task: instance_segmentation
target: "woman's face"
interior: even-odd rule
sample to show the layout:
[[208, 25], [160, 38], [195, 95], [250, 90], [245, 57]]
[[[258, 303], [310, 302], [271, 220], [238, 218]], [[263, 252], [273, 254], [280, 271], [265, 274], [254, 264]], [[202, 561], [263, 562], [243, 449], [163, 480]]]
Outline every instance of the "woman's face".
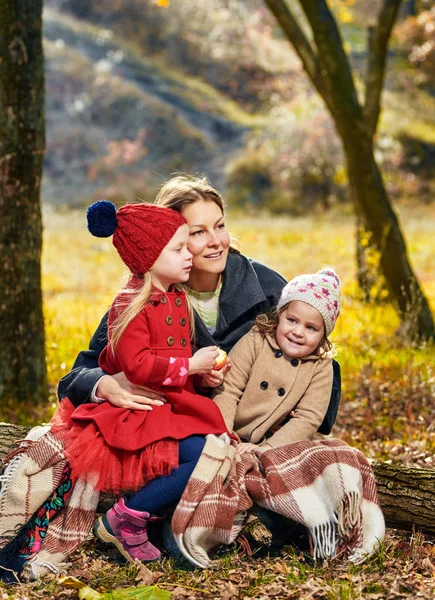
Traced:
[[182, 214], [185, 218], [189, 227], [189, 241], [188, 248], [192, 255], [193, 270], [206, 272], [212, 274], [219, 274], [225, 269], [230, 243], [230, 236], [224, 221], [224, 216], [219, 206], [212, 201], [198, 200], [198, 201], [186, 207], [182, 210]]

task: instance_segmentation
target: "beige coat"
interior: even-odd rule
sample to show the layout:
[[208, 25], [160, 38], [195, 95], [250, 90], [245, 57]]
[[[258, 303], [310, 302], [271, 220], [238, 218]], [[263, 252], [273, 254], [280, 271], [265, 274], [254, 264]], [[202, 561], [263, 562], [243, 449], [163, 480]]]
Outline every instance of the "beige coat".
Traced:
[[328, 358], [321, 360], [313, 355], [300, 359], [290, 359], [283, 354], [275, 340], [268, 336], [264, 339], [255, 327], [234, 346], [229, 355], [233, 367], [226, 376], [224, 384], [215, 390], [214, 399], [220, 408], [229, 431], [234, 431], [243, 441], [275, 447], [281, 446], [311, 437], [317, 430], [324, 418], [330, 401], [333, 377], [332, 359]]

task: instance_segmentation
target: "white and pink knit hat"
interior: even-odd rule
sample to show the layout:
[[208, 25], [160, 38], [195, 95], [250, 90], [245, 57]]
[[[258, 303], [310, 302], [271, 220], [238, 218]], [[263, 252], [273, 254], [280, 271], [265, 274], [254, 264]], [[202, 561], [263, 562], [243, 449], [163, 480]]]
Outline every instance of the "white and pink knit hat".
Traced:
[[278, 311], [292, 301], [302, 301], [317, 309], [322, 316], [325, 324], [325, 329], [327, 337], [332, 332], [340, 312], [341, 299], [340, 288], [340, 280], [333, 268], [329, 267], [321, 270], [314, 274], [303, 274], [292, 279], [283, 289], [277, 307]]

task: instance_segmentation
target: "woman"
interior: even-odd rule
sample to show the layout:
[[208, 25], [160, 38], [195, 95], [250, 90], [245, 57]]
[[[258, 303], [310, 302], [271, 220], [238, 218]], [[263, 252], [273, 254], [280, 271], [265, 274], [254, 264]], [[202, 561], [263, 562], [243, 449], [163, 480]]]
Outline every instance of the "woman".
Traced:
[[[223, 199], [219, 193], [204, 176], [194, 177], [180, 175], [172, 178], [163, 185], [156, 198], [156, 204], [176, 210], [184, 216], [189, 226], [189, 250], [193, 255], [191, 271], [186, 290], [195, 310], [195, 346], [199, 348], [216, 345], [228, 352], [234, 345], [251, 327], [256, 317], [276, 305], [286, 281], [281, 275], [266, 266], [239, 253], [231, 244], [231, 238], [225, 224]], [[143, 410], [149, 410], [163, 403], [164, 399], [144, 387], [132, 385], [122, 373], [111, 376], [105, 374], [98, 366], [98, 356], [107, 343], [107, 313], [100, 323], [90, 342], [89, 350], [80, 352], [71, 371], [60, 381], [58, 390], [59, 398], [68, 397], [76, 407], [85, 402], [108, 401], [118, 406]], [[338, 363], [334, 363], [334, 383], [330, 407], [326, 418], [319, 431], [328, 434], [334, 422], [340, 396], [340, 380]], [[225, 375], [225, 369], [220, 372], [214, 372], [207, 382], [216, 387]]]
[[[189, 226], [189, 249], [193, 256], [193, 265], [186, 290], [195, 309], [195, 345], [199, 348], [216, 344], [227, 352], [247, 332], [258, 314], [265, 312], [277, 303], [281, 291], [286, 281], [281, 275], [258, 262], [247, 258], [231, 247], [231, 239], [224, 220], [224, 207], [222, 198], [205, 177], [190, 177], [182, 175], [171, 178], [161, 189], [155, 203], [174, 209], [185, 217]], [[60, 398], [67, 397], [77, 406], [82, 403], [92, 401], [92, 391], [96, 397], [124, 407], [147, 409], [162, 402], [143, 388], [131, 385], [122, 374], [113, 377], [107, 376], [102, 379], [104, 372], [98, 368], [98, 356], [107, 343], [107, 313], [91, 339], [89, 350], [81, 352], [75, 361], [72, 371], [61, 380], [58, 392]]]

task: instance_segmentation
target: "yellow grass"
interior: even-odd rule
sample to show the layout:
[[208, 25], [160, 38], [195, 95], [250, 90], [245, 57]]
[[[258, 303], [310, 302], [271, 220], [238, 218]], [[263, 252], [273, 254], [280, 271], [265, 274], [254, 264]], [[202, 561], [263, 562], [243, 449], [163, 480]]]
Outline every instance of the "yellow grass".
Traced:
[[[313, 272], [326, 265], [334, 266], [342, 279], [343, 299], [342, 313], [332, 337], [338, 348], [343, 374], [343, 393], [352, 394], [356, 378], [366, 364], [380, 369], [385, 367], [398, 376], [411, 364], [415, 369], [434, 370], [435, 351], [433, 347], [414, 348], [407, 345], [395, 333], [400, 322], [392, 305], [365, 305], [358, 299], [356, 291], [354, 254], [355, 234], [353, 216], [322, 215], [311, 218], [270, 217], [260, 216], [256, 218], [229, 214], [227, 221], [232, 234], [239, 239], [242, 252], [271, 266], [288, 278], [302, 272]], [[43, 281], [48, 355], [49, 382], [52, 387], [70, 369], [78, 350], [85, 348], [98, 323], [120, 286], [124, 268], [110, 240], [100, 240], [91, 236], [86, 229], [84, 212], [61, 214], [45, 211], [44, 218]], [[435, 310], [435, 279], [433, 265], [435, 230], [434, 210], [426, 208], [422, 209], [403, 209], [401, 216], [407, 238], [410, 258], [426, 294]]]

